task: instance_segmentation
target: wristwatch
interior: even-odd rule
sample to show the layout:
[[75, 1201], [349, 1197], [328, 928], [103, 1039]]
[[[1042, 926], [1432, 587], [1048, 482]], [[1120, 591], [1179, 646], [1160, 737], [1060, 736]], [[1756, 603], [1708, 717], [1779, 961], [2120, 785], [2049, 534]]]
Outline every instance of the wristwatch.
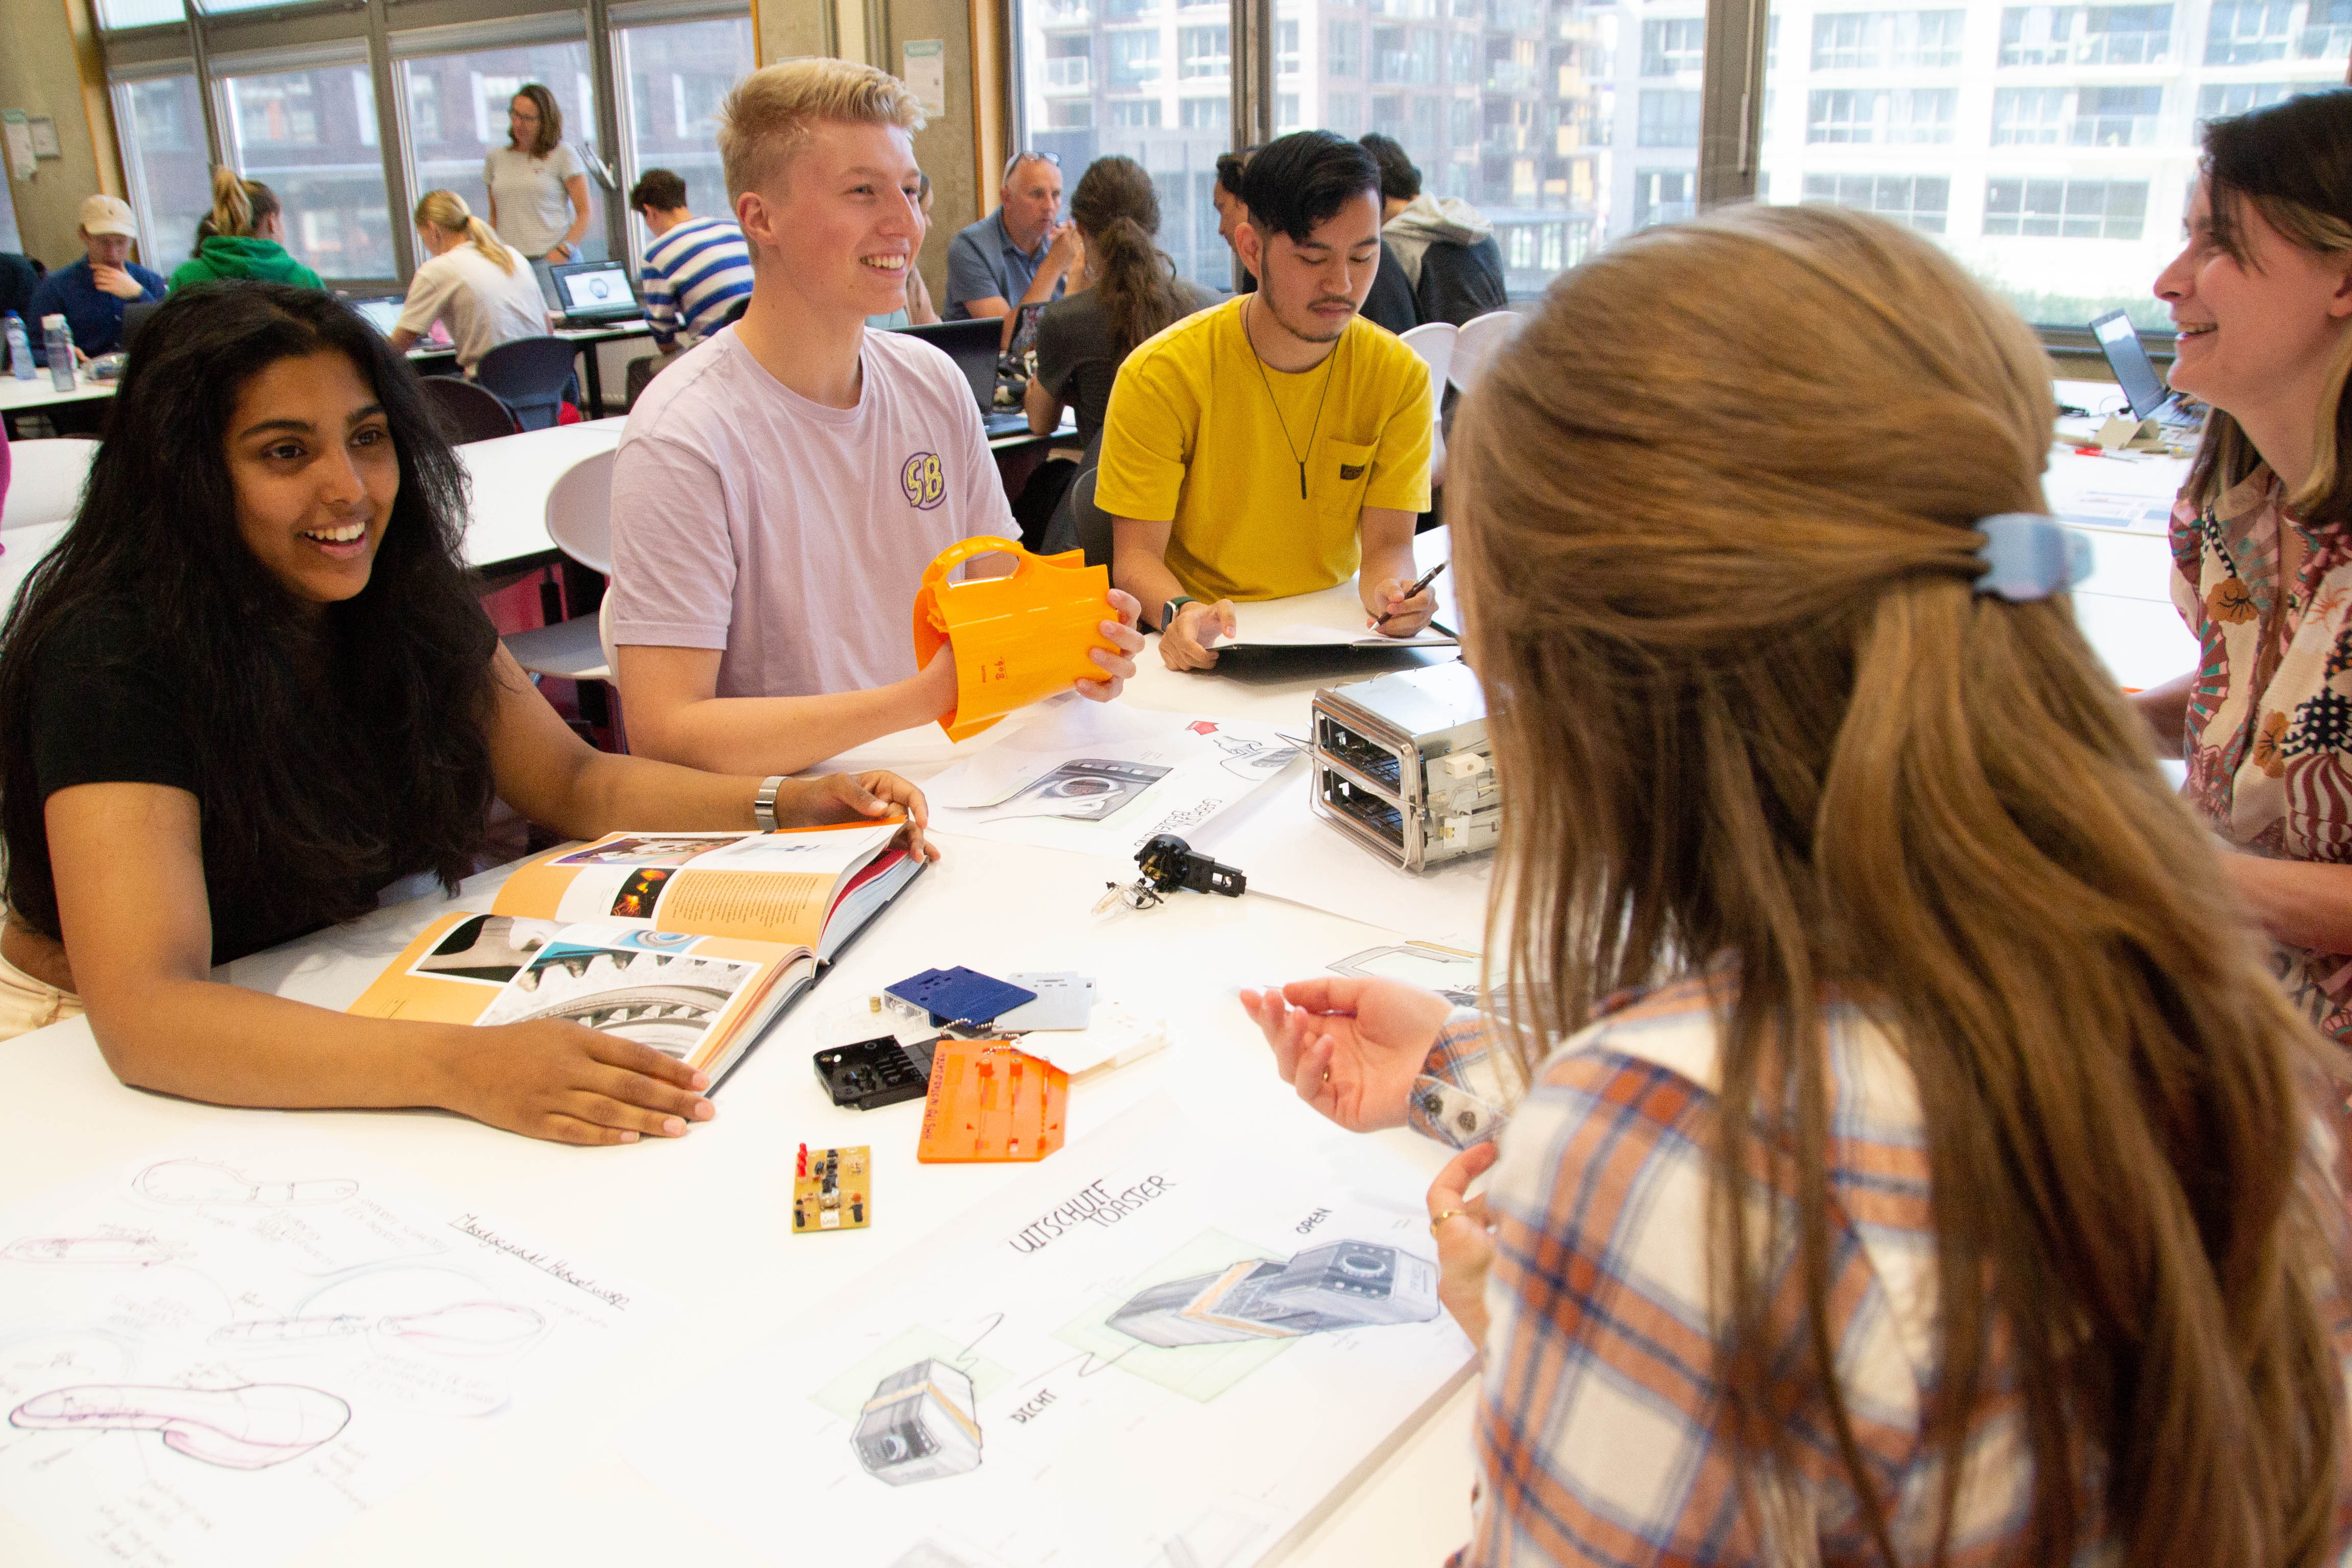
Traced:
[[1170, 630], [1179, 609], [1183, 605], [1202, 602], [1192, 596], [1180, 595], [1166, 601], [1164, 605], [1159, 628], [1163, 634]]
[[776, 815], [776, 801], [782, 786], [785, 780], [785, 775], [772, 775], [763, 781], [756, 793], [753, 805], [756, 823], [761, 831], [775, 831], [779, 826]]

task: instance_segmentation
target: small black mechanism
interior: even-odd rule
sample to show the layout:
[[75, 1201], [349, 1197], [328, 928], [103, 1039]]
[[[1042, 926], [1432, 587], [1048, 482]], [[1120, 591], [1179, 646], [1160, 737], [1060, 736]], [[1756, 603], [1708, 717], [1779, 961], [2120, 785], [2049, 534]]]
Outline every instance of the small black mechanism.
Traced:
[[1164, 894], [1181, 889], [1237, 898], [1247, 888], [1244, 872], [1193, 851], [1183, 838], [1172, 834], [1160, 834], [1151, 838], [1135, 857], [1144, 879], [1156, 890]]
[[813, 1056], [814, 1069], [836, 1107], [871, 1110], [926, 1096], [928, 1085], [929, 1060], [919, 1059], [888, 1035], [844, 1047], [819, 1051]]

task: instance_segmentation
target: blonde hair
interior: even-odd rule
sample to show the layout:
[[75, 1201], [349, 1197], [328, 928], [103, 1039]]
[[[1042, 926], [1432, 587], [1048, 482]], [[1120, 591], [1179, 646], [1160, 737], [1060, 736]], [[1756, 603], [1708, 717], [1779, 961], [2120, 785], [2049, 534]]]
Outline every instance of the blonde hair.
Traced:
[[226, 237], [254, 237], [262, 224], [281, 211], [274, 192], [261, 182], [243, 180], [227, 165], [215, 165], [211, 172], [213, 204], [208, 216], [211, 235]]
[[414, 219], [419, 226], [429, 223], [448, 233], [463, 233], [476, 248], [511, 277], [516, 266], [509, 248], [487, 222], [472, 214], [464, 198], [448, 190], [434, 190], [420, 199], [414, 209]]
[[[1882, 220], [1826, 207], [1748, 207], [1631, 237], [1563, 279], [1460, 411], [1450, 500], [1469, 656], [1487, 692], [1506, 817], [1498, 875], [1520, 1061], [1581, 1026], [1609, 992], [1701, 971], [1724, 979], [1708, 1229], [1725, 1427], [1759, 1537], [1779, 1482], [1801, 1472], [1789, 1413], [1822, 1409], [1863, 1510], [1856, 1522], [1892, 1563], [1894, 1510], [1861, 1452], [1832, 1342], [1832, 1098], [1822, 995], [1833, 990], [1885, 1028], [1916, 1082], [1931, 1179], [1938, 1316], [1922, 1442], [1942, 1463], [1936, 1560], [1950, 1549], [1965, 1461], [2031, 1466], [2025, 1562], [2063, 1563], [2101, 1539], [2126, 1563], [2315, 1564], [2327, 1558], [2343, 1447], [2340, 1376], [2322, 1300], [2337, 1277], [2342, 1219], [2314, 1143], [2323, 1046], [2272, 982], [2203, 832], [2150, 761], [2147, 736], [2058, 599], [2016, 604], [1977, 595], [1979, 518], [2038, 510], [2053, 410], [2048, 363], [2031, 333], [1932, 244]], [[2017, 1458], [1970, 1455], [1972, 1422], [2016, 1400]]]
[[730, 202], [778, 176], [800, 151], [814, 124], [826, 121], [895, 126], [912, 134], [927, 123], [919, 100], [899, 79], [868, 65], [827, 57], [778, 62], [755, 71], [735, 85], [721, 107], [717, 138]]

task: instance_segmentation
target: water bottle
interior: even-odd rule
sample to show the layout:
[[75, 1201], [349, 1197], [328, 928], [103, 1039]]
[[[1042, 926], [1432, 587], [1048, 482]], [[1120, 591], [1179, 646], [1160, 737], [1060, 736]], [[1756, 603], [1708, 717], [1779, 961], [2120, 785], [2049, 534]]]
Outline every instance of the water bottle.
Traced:
[[20, 316], [15, 311], [5, 312], [5, 329], [7, 352], [15, 378], [21, 381], [34, 380], [37, 374], [26, 329]]
[[41, 321], [53, 389], [60, 393], [72, 392], [76, 384], [76, 363], [70, 330], [66, 318], [59, 313], [44, 316]]

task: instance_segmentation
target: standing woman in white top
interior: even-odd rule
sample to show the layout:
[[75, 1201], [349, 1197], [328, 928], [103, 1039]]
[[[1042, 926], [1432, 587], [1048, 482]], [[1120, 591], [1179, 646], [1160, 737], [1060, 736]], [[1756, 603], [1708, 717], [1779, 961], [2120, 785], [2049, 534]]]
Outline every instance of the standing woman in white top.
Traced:
[[413, 213], [418, 237], [430, 255], [414, 275], [398, 325], [389, 336], [395, 350], [404, 353], [424, 335], [435, 320], [446, 321], [461, 371], [470, 379], [481, 356], [503, 342], [547, 335], [549, 315], [538, 283], [524, 254], [501, 240], [455, 193], [436, 189], [421, 199]]
[[489, 223], [499, 235], [532, 260], [556, 264], [579, 259], [579, 244], [591, 221], [587, 180], [577, 155], [562, 140], [562, 114], [547, 87], [530, 82], [514, 94], [509, 105], [510, 144], [486, 156], [484, 174], [489, 203]]

